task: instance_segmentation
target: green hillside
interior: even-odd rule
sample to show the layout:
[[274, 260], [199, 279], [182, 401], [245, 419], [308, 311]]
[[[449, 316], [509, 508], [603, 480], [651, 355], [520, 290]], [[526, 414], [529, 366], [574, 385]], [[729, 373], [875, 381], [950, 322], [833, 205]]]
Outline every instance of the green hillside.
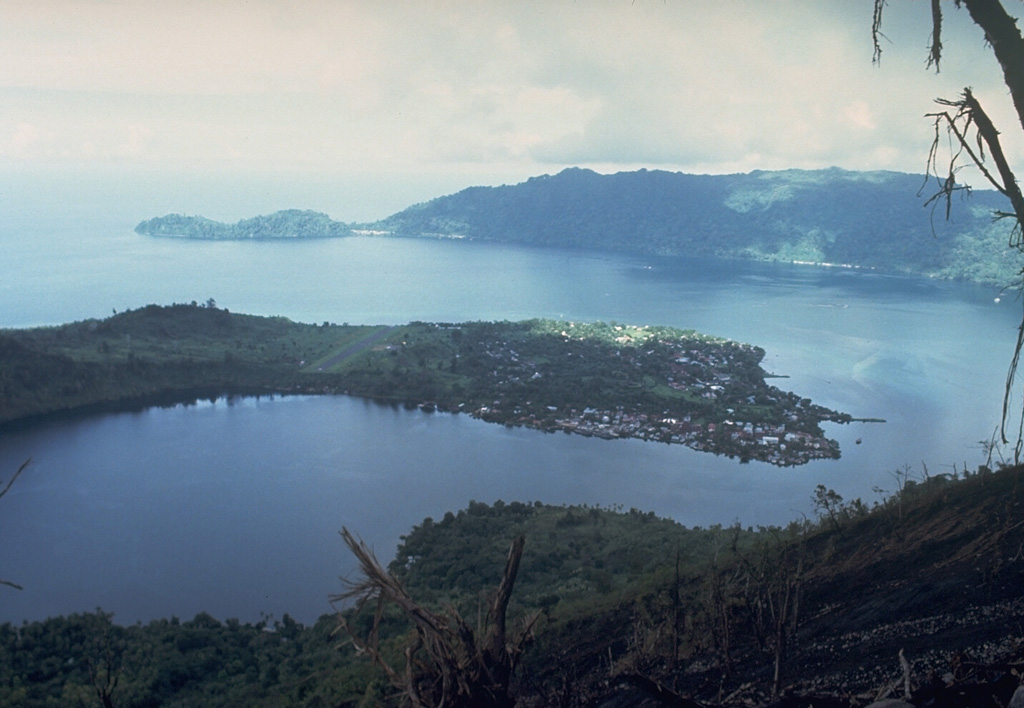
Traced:
[[853, 172], [836, 169], [813, 171], [794, 170], [713, 176], [642, 170], [605, 175], [574, 167], [557, 174], [531, 178], [524, 183], [495, 187], [473, 187], [411, 207], [366, 228], [407, 236], [445, 236], [553, 247], [589, 248], [641, 254], [709, 256], [791, 262], [826, 263], [1003, 285], [1012, 283], [1020, 265], [1006, 247], [1007, 226], [992, 221], [992, 210], [1006, 207], [1001, 196], [991, 191], [977, 191], [953, 204], [951, 219], [947, 223], [943, 204], [936, 209], [925, 202], [938, 189], [921, 176], [890, 172]]
[[338, 222], [317, 211], [286, 210], [229, 224], [197, 216], [172, 214], [143, 221], [134, 230], [148, 236], [209, 240], [251, 240], [336, 238], [358, 233], [412, 237], [448, 237], [549, 247], [583, 248], [634, 254], [681, 255], [825, 264], [977, 282], [1002, 287], [1016, 282], [1020, 264], [1007, 245], [1007, 225], [992, 219], [993, 212], [1008, 206], [995, 191], [960, 191], [946, 220], [944, 202], [928, 203], [939, 186], [920, 175], [891, 172], [855, 172], [838, 169], [766, 171], [727, 175], [700, 175], [644, 170], [604, 175], [582, 168], [569, 168], [557, 174], [534, 177], [521, 184], [471, 188], [410, 207], [379, 222], [358, 225]]
[[[511, 683], [516, 706], [682, 705], [729, 706], [864, 706], [879, 697], [901, 697], [907, 684], [915, 705], [1005, 707], [1018, 683], [1023, 658], [1024, 582], [1021, 468], [980, 469], [971, 474], [934, 476], [902, 470], [898, 492], [870, 507], [859, 500], [845, 500], [822, 487], [813, 493], [820, 515], [779, 528], [692, 528], [633, 509], [551, 506], [536, 502], [475, 502], [438, 520], [426, 519], [404, 537], [390, 566], [407, 607], [458, 626], [464, 641], [482, 637], [480, 615], [501, 577], [511, 539], [526, 539], [507, 614], [509, 633], [517, 634], [523, 618], [534, 618], [532, 634]], [[307, 627], [287, 615], [250, 624], [201, 613], [191, 620], [168, 618], [125, 627], [103, 611], [0, 627], [0, 707], [39, 708], [50, 706], [347, 707], [410, 705], [384, 673], [338, 624], [341, 617], [357, 641], [366, 641], [376, 623], [380, 659], [401, 668], [407, 649], [421, 660], [410, 668], [422, 687], [429, 685], [431, 662], [405, 611], [385, 602], [375, 623], [373, 599], [361, 609], [347, 606]], [[900, 668], [899, 652], [907, 659], [907, 674]]]

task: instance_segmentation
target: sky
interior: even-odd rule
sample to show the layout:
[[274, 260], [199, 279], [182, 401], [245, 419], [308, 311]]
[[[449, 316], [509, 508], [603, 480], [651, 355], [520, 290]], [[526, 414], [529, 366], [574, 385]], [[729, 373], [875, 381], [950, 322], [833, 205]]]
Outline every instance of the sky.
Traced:
[[794, 168], [883, 169], [922, 173], [933, 130], [928, 118], [936, 97], [953, 97], [970, 85], [1003, 130], [1012, 159], [1024, 154], [999, 67], [966, 12], [945, 1], [944, 58], [940, 74], [925, 68], [931, 26], [929, 4], [923, 0], [889, 0], [884, 13], [882, 61], [872, 64], [872, 0], [494, 0], [490, 1], [410, 0], [165, 0], [0, 0], [0, 203], [20, 202], [28, 191], [87, 201], [100, 192], [152, 208], [234, 220], [279, 208], [316, 208], [344, 221], [370, 221], [467, 186], [505, 184], [579, 165], [607, 173], [642, 168], [713, 174]]

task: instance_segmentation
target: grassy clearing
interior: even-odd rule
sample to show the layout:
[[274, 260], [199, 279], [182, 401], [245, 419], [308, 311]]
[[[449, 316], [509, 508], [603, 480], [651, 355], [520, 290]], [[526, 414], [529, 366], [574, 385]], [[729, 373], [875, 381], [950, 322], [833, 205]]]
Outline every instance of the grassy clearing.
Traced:
[[326, 355], [318, 358], [303, 369], [304, 373], [339, 373], [344, 370], [346, 362], [364, 350], [360, 347], [365, 344], [377, 352], [389, 346], [385, 340], [380, 342], [380, 335], [389, 331], [390, 327], [360, 326], [347, 326], [340, 328], [332, 328], [337, 330], [334, 348]]

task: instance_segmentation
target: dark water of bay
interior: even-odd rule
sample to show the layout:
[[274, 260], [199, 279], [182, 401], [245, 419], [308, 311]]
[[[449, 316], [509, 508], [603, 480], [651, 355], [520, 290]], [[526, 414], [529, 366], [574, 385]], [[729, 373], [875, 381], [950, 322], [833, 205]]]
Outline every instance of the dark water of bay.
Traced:
[[774, 383], [854, 415], [886, 418], [888, 423], [829, 427], [842, 444], [843, 460], [787, 469], [730, 461], [672, 446], [552, 435], [492, 426], [461, 416], [412, 412], [348, 398], [243, 399], [50, 423], [0, 434], [0, 479], [29, 456], [34, 463], [0, 504], [0, 577], [24, 584], [24, 592], [0, 589], [0, 620], [33, 619], [103, 606], [122, 622], [208, 611], [221, 618], [290, 614], [307, 621], [331, 609], [325, 600], [351, 566], [336, 533], [344, 524], [369, 540], [389, 559], [401, 534], [423, 519], [479, 501], [513, 500], [631, 506], [669, 516], [689, 525], [783, 523], [811, 511], [810, 494], [818, 482], [870, 503], [876, 487], [893, 488], [892, 470], [905, 465], [939, 474], [983, 462], [978, 442], [992, 435], [1021, 304], [990, 289], [836, 269], [602, 255], [460, 242], [361, 238], [305, 243], [192, 243], [142, 238], [131, 232], [132, 223], [14, 223], [0, 225], [0, 327], [36, 326], [109, 314], [112, 309], [213, 298], [233, 311], [279, 315], [306, 322], [390, 323], [539, 317], [667, 324], [751, 342], [766, 349], [765, 369], [785, 376]]

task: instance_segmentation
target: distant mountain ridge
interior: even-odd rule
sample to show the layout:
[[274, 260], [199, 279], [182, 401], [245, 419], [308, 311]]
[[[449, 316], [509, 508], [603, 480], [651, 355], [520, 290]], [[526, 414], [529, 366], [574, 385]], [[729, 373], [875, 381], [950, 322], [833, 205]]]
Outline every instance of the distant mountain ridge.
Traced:
[[471, 240], [664, 256], [695, 256], [825, 264], [967, 281], [1003, 287], [1017, 282], [1021, 265], [1016, 252], [1008, 248], [1009, 224], [993, 220], [993, 211], [1006, 208], [1005, 198], [992, 190], [977, 190], [956, 199], [947, 222], [944, 204], [927, 204], [938, 187], [921, 175], [892, 172], [856, 172], [839, 169], [766, 171], [726, 175], [699, 175], [653, 170], [600, 174], [588, 169], [568, 168], [554, 175], [542, 175], [514, 185], [475, 186], [410, 207], [375, 223], [345, 224], [316, 211], [287, 210], [228, 224], [201, 217], [173, 214], [141, 222], [135, 229], [140, 234], [188, 239], [249, 240], [332, 238], [360, 234], [382, 236], [467, 238]]
[[942, 204], [935, 212], [925, 203], [935, 190], [922, 175], [887, 172], [853, 172], [834, 168], [813, 171], [793, 170], [725, 175], [700, 175], [648, 170], [602, 175], [587, 169], [569, 168], [555, 175], [538, 176], [519, 184], [494, 187], [473, 187], [408, 208], [365, 228], [401, 236], [441, 236], [542, 246], [584, 248], [653, 255], [685, 255], [833, 264], [1002, 285], [1012, 283], [1020, 265], [1006, 247], [1008, 226], [992, 221], [992, 211], [1005, 207], [1004, 198], [994, 191], [979, 190], [953, 204], [951, 219], [947, 222]]
[[234, 224], [219, 222], [204, 217], [173, 214], [144, 221], [136, 226], [135, 230], [138, 234], [162, 237], [208, 240], [271, 239], [330, 238], [352, 235], [348, 225], [331, 219], [325, 214], [315, 211], [291, 209], [279, 211], [272, 214], [241, 220]]

